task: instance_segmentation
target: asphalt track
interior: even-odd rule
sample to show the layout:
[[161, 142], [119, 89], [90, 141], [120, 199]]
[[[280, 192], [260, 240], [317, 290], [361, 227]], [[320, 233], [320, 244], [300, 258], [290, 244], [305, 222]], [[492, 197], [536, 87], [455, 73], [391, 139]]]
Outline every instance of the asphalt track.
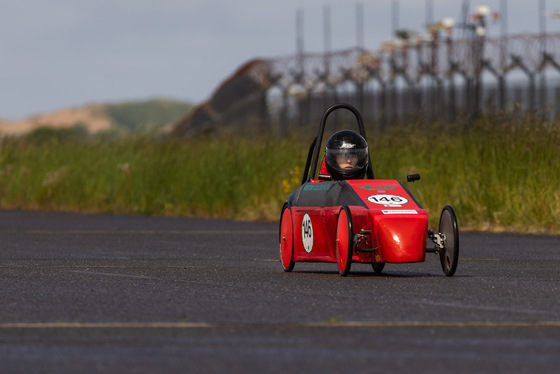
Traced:
[[1, 373], [68, 372], [93, 373], [277, 372], [288, 373], [366, 372], [497, 373], [557, 373], [560, 366], [560, 237], [461, 233], [461, 255], [456, 276], [449, 278], [444, 276], [436, 256], [430, 253], [425, 264], [388, 264], [382, 275], [375, 275], [368, 265], [354, 264], [348, 277], [339, 277], [335, 264], [296, 264], [293, 273], [284, 273], [278, 260], [277, 225], [201, 219], [0, 211], [0, 369]]

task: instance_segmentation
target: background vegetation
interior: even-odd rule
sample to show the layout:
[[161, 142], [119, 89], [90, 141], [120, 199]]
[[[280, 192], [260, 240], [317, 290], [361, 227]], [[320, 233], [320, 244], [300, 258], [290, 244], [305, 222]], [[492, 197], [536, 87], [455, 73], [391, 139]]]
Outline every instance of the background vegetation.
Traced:
[[[29, 209], [136, 214], [197, 216], [252, 220], [278, 221], [281, 207], [287, 196], [298, 187], [312, 136], [278, 138], [200, 138], [188, 140], [143, 136], [109, 137], [103, 135], [91, 136], [79, 127], [65, 130], [38, 130], [24, 137], [3, 140], [0, 146], [0, 209]], [[461, 230], [506, 231], [560, 234], [560, 167], [558, 161], [560, 149], [560, 125], [519, 118], [516, 122], [484, 118], [468, 131], [454, 131], [436, 126], [429, 129], [402, 128], [369, 137], [370, 150], [376, 178], [405, 180], [408, 173], [421, 173], [422, 180], [406, 185], [429, 212], [431, 226], [436, 227], [442, 207], [447, 204], [455, 207]]]
[[184, 102], [165, 99], [155, 99], [151, 100], [138, 102], [134, 101], [115, 104], [108, 104], [104, 106], [104, 113], [111, 121], [117, 129], [131, 133], [149, 133], [163, 126], [175, 123], [182, 117], [192, 108], [191, 104]]

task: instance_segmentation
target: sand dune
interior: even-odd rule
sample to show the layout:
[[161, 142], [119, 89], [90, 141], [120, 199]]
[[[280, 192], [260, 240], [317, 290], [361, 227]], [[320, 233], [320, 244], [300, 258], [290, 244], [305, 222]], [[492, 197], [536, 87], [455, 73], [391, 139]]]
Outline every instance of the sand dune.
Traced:
[[0, 136], [15, 136], [24, 134], [40, 127], [63, 128], [73, 127], [74, 125], [79, 124], [85, 125], [89, 132], [94, 133], [112, 128], [111, 122], [103, 112], [103, 105], [90, 105], [85, 107], [64, 109], [56, 112], [42, 114], [19, 121], [4, 121], [0, 119]]

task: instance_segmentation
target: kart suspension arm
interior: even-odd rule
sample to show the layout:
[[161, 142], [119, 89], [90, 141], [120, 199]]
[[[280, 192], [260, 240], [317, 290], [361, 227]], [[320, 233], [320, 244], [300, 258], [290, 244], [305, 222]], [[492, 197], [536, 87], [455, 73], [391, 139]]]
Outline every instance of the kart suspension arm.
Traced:
[[436, 248], [428, 248], [427, 247], [426, 252], [432, 252], [437, 253], [444, 248], [446, 238], [445, 234], [441, 233], [437, 233], [430, 229], [429, 231], [428, 229], [428, 238], [434, 243], [435, 247]]
[[366, 245], [368, 245], [369, 244], [368, 237], [371, 231], [362, 229], [359, 233], [354, 235], [353, 244], [354, 249], [356, 253], [363, 252], [375, 253], [376, 252], [378, 248], [362, 248], [357, 245], [363, 241], [365, 241]]

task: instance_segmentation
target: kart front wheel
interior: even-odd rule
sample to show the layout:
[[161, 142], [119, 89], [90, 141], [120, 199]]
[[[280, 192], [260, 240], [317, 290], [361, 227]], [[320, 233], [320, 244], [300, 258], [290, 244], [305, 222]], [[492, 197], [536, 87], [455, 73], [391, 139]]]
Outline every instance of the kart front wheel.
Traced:
[[337, 263], [340, 275], [345, 276], [349, 273], [352, 261], [353, 247], [354, 235], [352, 225], [352, 219], [350, 211], [347, 206], [344, 206], [340, 209], [337, 223], [336, 240], [336, 255]]
[[459, 237], [457, 219], [454, 211], [452, 207], [447, 204], [442, 211], [440, 218], [439, 228], [439, 232], [445, 235], [445, 238], [443, 248], [439, 251], [442, 268], [446, 276], [453, 276], [457, 268], [459, 253]]
[[291, 208], [287, 205], [285, 205], [282, 211], [280, 224], [279, 245], [280, 258], [284, 271], [289, 272], [293, 270], [294, 266], [294, 256], [293, 249], [294, 245], [293, 238], [293, 226]]

